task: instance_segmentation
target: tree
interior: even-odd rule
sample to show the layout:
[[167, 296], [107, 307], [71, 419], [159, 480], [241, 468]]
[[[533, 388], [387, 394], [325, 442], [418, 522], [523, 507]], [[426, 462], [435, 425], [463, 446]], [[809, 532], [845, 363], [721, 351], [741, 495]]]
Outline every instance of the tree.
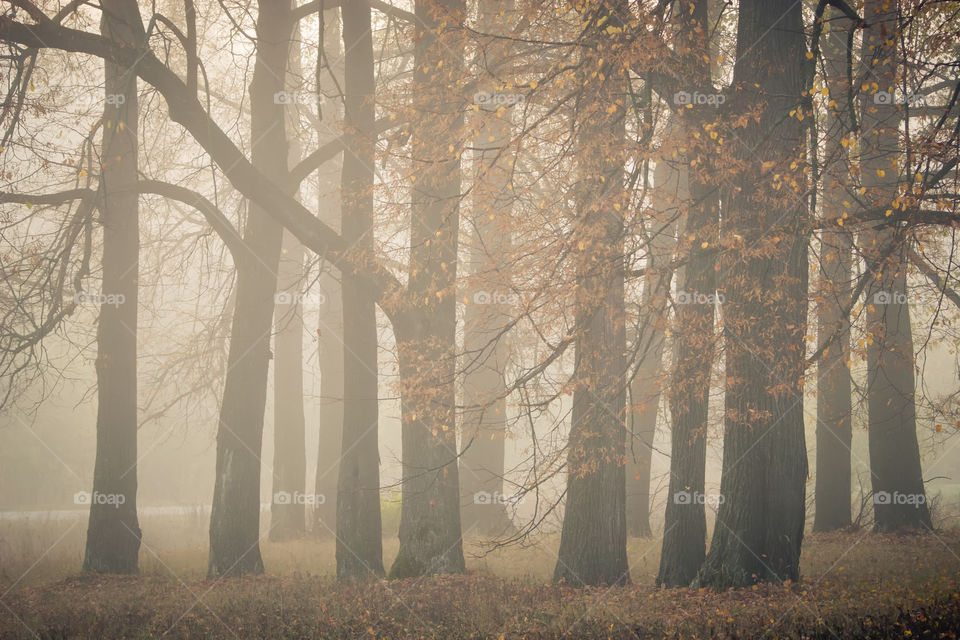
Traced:
[[821, 233], [820, 270], [820, 290], [816, 299], [818, 315], [818, 347], [824, 351], [818, 363], [817, 378], [816, 478], [814, 531], [828, 531], [851, 525], [851, 467], [852, 417], [850, 331], [849, 312], [851, 300], [852, 240], [850, 232], [843, 227], [844, 208], [842, 204], [847, 197], [848, 155], [841, 141], [852, 131], [853, 123], [849, 122], [851, 88], [848, 81], [849, 61], [848, 35], [855, 24], [839, 10], [828, 8], [825, 16], [829, 31], [824, 36], [823, 64], [828, 93], [832, 101], [827, 107], [823, 196], [824, 229]]
[[[342, 269], [344, 379], [343, 432], [337, 496], [337, 577], [349, 581], [383, 576], [378, 437], [378, 402], [376, 296], [353, 269]], [[374, 106], [375, 78], [370, 6], [365, 2], [353, 2], [341, 7], [345, 56], [345, 118], [348, 140], [342, 171], [342, 235], [352, 248], [345, 258], [361, 265], [374, 261], [373, 193], [376, 134]]]
[[[715, 150], [710, 135], [701, 136], [700, 131], [710, 132], [716, 125], [710, 121], [712, 116], [701, 107], [692, 109], [681, 108], [676, 117], [681, 152], [675, 159], [678, 182], [686, 188], [677, 195], [678, 203], [687, 211], [678, 250], [687, 260], [678, 280], [675, 317], [674, 368], [668, 392], [671, 420], [671, 445], [670, 476], [665, 516], [663, 541], [657, 584], [688, 587], [702, 565], [706, 551], [705, 472], [710, 380], [715, 348], [716, 266], [717, 223], [720, 203], [717, 195]], [[709, 51], [709, 21], [707, 0], [698, 0], [678, 6], [678, 46], [684, 55], [684, 77], [692, 86], [681, 89], [707, 92], [712, 85], [710, 67], [702, 64]]]
[[694, 583], [719, 588], [748, 585], [760, 580], [797, 580], [803, 530], [807, 468], [802, 405], [807, 274], [807, 232], [803, 200], [804, 130], [805, 52], [805, 38], [800, 4], [779, 0], [745, 0], [740, 6], [730, 113], [759, 116], [728, 128], [723, 140], [735, 145], [734, 157], [743, 163], [729, 181], [724, 236], [724, 337], [726, 353], [726, 408], [720, 506], [710, 549]]
[[467, 261], [469, 266], [471, 287], [464, 299], [464, 329], [461, 444], [460, 474], [462, 498], [461, 518], [463, 531], [495, 536], [508, 532], [512, 527], [504, 485], [507, 408], [506, 368], [510, 355], [509, 342], [504, 334], [511, 318], [510, 266], [504, 258], [510, 250], [510, 219], [514, 197], [509, 188], [514, 156], [510, 143], [512, 107], [499, 104], [498, 82], [509, 70], [506, 66], [508, 44], [497, 37], [506, 33], [507, 22], [512, 15], [513, 1], [480, 3], [477, 30], [494, 35], [479, 52], [476, 63], [483, 79], [478, 83], [477, 106], [472, 123], [474, 131], [474, 182], [472, 190], [473, 215]]
[[[932, 527], [924, 488], [916, 427], [916, 417], [913, 340], [906, 282], [906, 243], [900, 232], [885, 225], [881, 227], [863, 227], [858, 242], [868, 267], [877, 280], [867, 290], [868, 435], [874, 502], [874, 523], [877, 531], [893, 531], [907, 527]], [[861, 56], [862, 64], [881, 89], [861, 94], [861, 141], [860, 168], [867, 205], [889, 210], [898, 194], [895, 177], [899, 172], [900, 152], [899, 131], [903, 106], [894, 103], [897, 80], [897, 62], [898, 4], [880, 0], [869, 0], [865, 5], [865, 26]]]
[[[237, 291], [229, 346], [228, 367], [222, 401], [217, 439], [217, 461], [210, 529], [210, 552], [208, 573], [211, 577], [263, 572], [259, 545], [260, 495], [260, 461], [271, 331], [283, 228], [258, 202], [252, 202], [243, 234], [244, 245], [249, 251], [237, 264]], [[276, 185], [288, 185], [287, 168], [288, 146], [284, 130], [284, 106], [274, 97], [284, 90], [290, 38], [294, 23], [289, 0], [278, 3], [261, 2], [257, 19], [257, 45], [253, 79], [250, 86], [252, 164]]]
[[622, 29], [622, 5], [612, 8], [604, 1], [585, 6], [586, 44], [579, 71], [584, 86], [577, 105], [578, 212], [573, 240], [577, 286], [574, 296], [576, 354], [571, 425], [568, 443], [566, 501], [554, 581], [563, 581], [576, 586], [604, 584], [618, 585], [630, 582], [626, 550], [625, 479], [625, 401], [626, 389], [623, 227], [623, 154], [626, 106], [623, 98], [628, 92], [629, 77], [618, 57], [623, 55], [623, 42], [606, 35], [604, 24]]
[[[279, 541], [302, 537], [306, 530], [306, 501], [298, 498], [306, 489], [305, 422], [303, 399], [303, 309], [301, 291], [303, 287], [305, 248], [290, 232], [284, 231], [278, 269], [277, 293], [275, 297], [274, 334], [274, 452], [272, 474], [270, 539]], [[298, 105], [294, 100], [286, 105], [285, 134], [289, 142], [289, 165], [293, 165], [300, 160], [301, 148], [296, 124], [299, 120]], [[287, 73], [289, 90], [294, 93], [294, 81], [300, 74], [299, 25], [296, 25], [292, 39]]]
[[432, 115], [411, 128], [412, 170], [409, 274], [404, 306], [394, 324], [401, 382], [402, 468], [403, 481], [398, 553], [389, 576], [399, 578], [428, 573], [462, 572], [464, 568], [461, 533], [459, 476], [455, 422], [456, 316], [456, 284], [459, 220], [461, 129], [463, 120], [459, 82], [464, 4], [461, 0], [419, 1], [414, 6], [417, 20], [414, 59], [413, 93], [420, 108], [428, 109]]
[[[105, 61], [105, 100], [101, 159], [100, 208], [103, 224], [103, 266], [102, 297], [97, 334], [97, 450], [83, 570], [110, 573], [137, 573], [141, 534], [137, 514], [137, 330], [139, 255], [139, 223], [138, 194], [134, 187], [138, 180], [138, 98], [136, 78], [127, 67]], [[104, 0], [100, 29], [105, 37], [133, 46], [139, 46], [146, 40], [137, 4], [126, 0]]]

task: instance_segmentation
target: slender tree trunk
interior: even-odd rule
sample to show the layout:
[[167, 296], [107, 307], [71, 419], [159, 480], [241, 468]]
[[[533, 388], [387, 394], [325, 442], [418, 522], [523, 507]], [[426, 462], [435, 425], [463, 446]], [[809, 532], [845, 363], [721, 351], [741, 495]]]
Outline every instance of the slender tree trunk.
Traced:
[[[263, 572], [263, 564], [259, 548], [261, 450], [272, 323], [283, 228], [261, 207], [251, 202], [244, 232], [244, 242], [249, 251], [237, 265], [237, 292], [228, 357], [228, 366], [218, 428], [216, 475], [210, 527], [210, 552], [208, 574], [212, 577]], [[252, 163], [277, 184], [286, 185], [288, 150], [284, 126], [284, 107], [274, 96], [285, 89], [284, 81], [293, 22], [288, 0], [261, 3], [257, 21], [257, 48], [253, 79], [250, 87]]]
[[650, 524], [650, 497], [652, 449], [661, 395], [662, 357], [666, 333], [670, 287], [673, 273], [668, 266], [677, 244], [675, 219], [679, 216], [679, 208], [689, 199], [685, 171], [682, 175], [667, 158], [658, 162], [654, 172], [655, 187], [652, 207], [657, 213], [651, 222], [647, 240], [649, 256], [642, 295], [639, 329], [631, 341], [639, 362], [630, 384], [630, 436], [627, 443], [626, 482], [626, 510], [628, 535], [647, 537], [652, 535]]
[[[105, 97], [101, 184], [101, 212], [103, 224], [103, 257], [102, 302], [98, 321], [96, 365], [98, 400], [96, 456], [83, 570], [110, 573], [137, 573], [141, 534], [137, 514], [137, 324], [139, 249], [138, 196], [132, 187], [138, 181], [138, 100], [136, 76], [123, 67], [105, 61]], [[101, 31], [106, 37], [130, 45], [140, 45], [145, 38], [137, 4], [123, 0], [104, 0], [102, 7]]]
[[[306, 506], [309, 501], [305, 494], [306, 488], [305, 423], [303, 388], [303, 308], [300, 295], [303, 286], [305, 250], [302, 244], [288, 231], [284, 231], [279, 265], [274, 320], [274, 457], [273, 464], [270, 538], [276, 542], [303, 537], [306, 532]], [[300, 160], [301, 148], [297, 126], [300, 118], [298, 101], [291, 101], [285, 106], [288, 117], [285, 122], [288, 141], [288, 166], [293, 166]], [[295, 25], [291, 42], [287, 74], [289, 86], [294, 86], [302, 72], [300, 61], [300, 27]]]
[[[603, 23], [621, 27], [619, 13], [604, 6], [586, 15], [589, 46], [580, 65], [585, 84], [576, 116], [579, 122], [577, 159], [581, 190], [574, 242], [577, 287], [574, 294], [576, 351], [572, 417], [568, 446], [566, 502], [554, 580], [576, 585], [622, 585], [630, 582], [626, 551], [625, 476], [625, 402], [626, 388], [623, 230], [622, 206], [626, 204], [623, 191], [624, 110], [615, 101], [627, 92], [628, 78], [621, 65], [610, 61], [616, 58], [622, 43], [605, 35]], [[595, 48], [602, 42], [605, 50]]]
[[[463, 532], [491, 536], [503, 535], [514, 527], [507, 509], [511, 495], [504, 495], [506, 424], [506, 391], [505, 368], [511, 353], [503, 328], [509, 322], [511, 302], [509, 264], [504, 263], [511, 244], [509, 228], [513, 197], [508, 188], [513, 157], [510, 141], [510, 110], [500, 114], [501, 105], [479, 99], [474, 121], [474, 154], [473, 219], [469, 258], [471, 288], [465, 297], [464, 326], [464, 370], [462, 386], [463, 406], [460, 471], [462, 500], [461, 515]], [[504, 42], [494, 40], [485, 46], [477, 68], [491, 73], [480, 82], [478, 95], [495, 95], [498, 78], [509, 72], [503, 65], [508, 50]], [[478, 30], [485, 33], [505, 33], [513, 7], [512, 0], [479, 4]]]
[[[339, 272], [334, 264], [325, 263], [318, 281], [318, 287], [323, 297], [319, 308], [318, 347], [321, 378], [318, 453], [315, 480], [315, 493], [319, 498], [312, 511], [312, 534], [320, 537], [333, 536], [336, 530], [337, 489], [340, 459], [340, 446], [343, 435], [344, 367], [342, 287]], [[344, 85], [343, 58], [339, 9], [323, 10], [323, 58], [319, 84], [325, 95], [337, 95]], [[341, 201], [340, 186], [343, 154], [325, 163], [318, 169], [319, 191], [319, 216], [328, 226], [339, 231], [341, 227]], [[333, 99], [321, 105], [324, 122], [342, 120], [341, 100]], [[329, 127], [323, 124], [318, 131], [319, 143], [323, 144], [334, 139]]]
[[460, 152], [457, 147], [463, 120], [458, 106], [462, 98], [457, 84], [460, 74], [462, 44], [457, 30], [464, 19], [464, 4], [461, 0], [421, 1], [416, 2], [417, 30], [414, 63], [413, 93], [419, 103], [428, 104], [433, 116], [412, 128], [414, 169], [407, 306], [395, 323], [401, 386], [402, 464], [403, 483], [398, 555], [390, 571], [391, 577], [399, 578], [430, 573], [462, 572], [464, 568], [461, 533], [459, 475], [455, 422], [456, 315], [455, 294], [459, 224]]
[[[895, 230], [886, 227], [862, 230], [860, 243], [868, 266], [877, 279], [867, 290], [868, 437], [874, 501], [875, 530], [894, 531], [904, 528], [932, 527], [924, 488], [916, 426], [914, 354], [906, 278], [905, 238]], [[876, 94], [861, 96], [862, 130], [860, 158], [862, 181], [870, 205], [890, 208], [898, 195], [896, 178], [900, 159], [899, 129], [903, 115], [894, 98], [897, 78], [898, 3], [885, 0], [868, 0], [865, 5], [865, 18], [869, 26], [864, 29], [861, 60], [881, 88]], [[877, 98], [880, 90], [886, 92], [886, 100]]]
[[[383, 576], [378, 437], [377, 333], [374, 295], [351, 268], [343, 272], [344, 356], [344, 416], [337, 504], [337, 575], [340, 580], [350, 581]], [[348, 259], [359, 265], [374, 260], [373, 193], [376, 135], [374, 105], [375, 81], [370, 6], [363, 1], [342, 6], [343, 34], [345, 53], [345, 117], [349, 143], [344, 157], [342, 175], [343, 237], [352, 248]]]
[[825, 33], [822, 47], [829, 95], [832, 103], [827, 115], [826, 162], [823, 195], [823, 216], [826, 224], [821, 236], [820, 289], [818, 296], [818, 348], [825, 348], [818, 364], [817, 383], [816, 470], [814, 531], [829, 531], [843, 528], [851, 525], [851, 476], [852, 412], [850, 361], [850, 325], [849, 320], [852, 237], [842, 225], [845, 211], [841, 204], [846, 197], [847, 154], [839, 139], [851, 131], [852, 124], [847, 116], [850, 91], [848, 76], [848, 35], [852, 22], [839, 11], [828, 6], [826, 17], [829, 31]]
[[274, 448], [270, 538], [276, 542], [304, 536], [306, 500], [304, 494], [306, 485], [305, 424], [303, 401], [303, 324], [300, 294], [303, 278], [304, 248], [290, 232], [284, 232], [282, 254], [279, 265], [278, 293], [275, 298], [274, 379]]
[[799, 576], [799, 558], [803, 534], [807, 466], [802, 405], [807, 295], [807, 228], [803, 203], [805, 151], [803, 125], [799, 118], [805, 82], [805, 42], [801, 5], [785, 0], [743, 0], [739, 8], [737, 53], [731, 109], [735, 114], [760, 109], [760, 119], [735, 130], [742, 167], [725, 211], [725, 234], [732, 246], [725, 252], [724, 317], [726, 363], [725, 433], [719, 510], [710, 550], [694, 584], [719, 588], [748, 585], [761, 580], [796, 580]]

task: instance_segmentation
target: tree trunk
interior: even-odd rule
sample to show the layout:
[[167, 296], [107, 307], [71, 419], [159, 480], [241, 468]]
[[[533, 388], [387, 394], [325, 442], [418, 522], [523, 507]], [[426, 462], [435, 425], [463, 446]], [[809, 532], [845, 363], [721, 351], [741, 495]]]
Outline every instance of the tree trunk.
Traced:
[[[228, 366], [218, 428], [216, 475], [210, 527], [210, 552], [208, 572], [210, 577], [262, 573], [263, 567], [259, 544], [261, 449], [272, 322], [283, 228], [262, 208], [251, 201], [243, 241], [249, 251], [237, 264], [237, 292], [228, 357]], [[250, 87], [252, 163], [276, 184], [286, 185], [288, 149], [284, 127], [284, 108], [274, 96], [283, 91], [292, 24], [289, 0], [278, 2], [261, 2], [257, 20], [257, 48], [253, 79]]]
[[650, 524], [650, 497], [652, 449], [661, 395], [662, 358], [669, 307], [668, 302], [673, 272], [668, 266], [677, 245], [676, 224], [680, 206], [684, 205], [689, 197], [685, 174], [673, 166], [670, 160], [663, 158], [658, 162], [654, 172], [654, 187], [652, 209], [656, 212], [647, 235], [647, 248], [649, 255], [646, 268], [637, 334], [629, 341], [633, 343], [632, 352], [639, 361], [630, 384], [630, 436], [627, 443], [626, 474], [626, 513], [628, 535], [647, 537], [652, 535]]
[[[498, 114], [501, 105], [475, 100], [478, 108], [472, 125], [474, 129], [474, 150], [473, 220], [469, 258], [471, 288], [465, 297], [464, 326], [464, 369], [462, 385], [463, 406], [460, 471], [462, 501], [461, 515], [464, 534], [476, 533], [483, 536], [498, 536], [512, 531], [513, 525], [507, 507], [514, 492], [504, 493], [506, 426], [506, 391], [505, 368], [511, 354], [503, 328], [510, 320], [511, 297], [509, 265], [503, 258], [509, 254], [511, 242], [509, 227], [514, 195], [508, 189], [514, 155], [510, 146], [510, 109]], [[478, 85], [481, 93], [495, 94], [498, 78], [509, 72], [504, 61], [509, 50], [503, 42], [494, 40], [485, 46], [477, 67], [490, 73]], [[495, 3], [479, 3], [478, 29], [484, 33], [506, 33], [513, 6], [512, 0]]]
[[725, 433], [719, 510], [710, 550], [694, 584], [721, 589], [752, 584], [760, 580], [797, 580], [803, 532], [807, 467], [802, 404], [807, 294], [807, 228], [802, 196], [806, 183], [802, 172], [805, 159], [803, 123], [799, 119], [805, 82], [805, 42], [801, 5], [784, 0], [744, 0], [740, 6], [731, 113], [748, 113], [759, 108], [760, 118], [730, 132], [738, 137], [736, 152], [744, 167], [730, 183], [738, 185], [727, 199], [725, 235], [731, 246], [725, 253], [724, 314], [726, 361]]
[[[303, 308], [300, 294], [303, 287], [305, 248], [289, 231], [284, 231], [279, 266], [274, 318], [274, 455], [272, 475], [270, 539], [277, 542], [303, 537], [306, 532], [306, 504], [314, 502], [305, 496], [306, 484], [305, 427], [303, 385]], [[288, 144], [288, 166], [294, 166], [300, 159], [302, 149], [299, 140], [299, 102], [292, 101], [286, 105], [288, 117], [285, 122]], [[287, 71], [287, 86], [294, 86], [302, 72], [300, 61], [300, 26], [294, 26]]]
[[[605, 584], [616, 585], [630, 583], [626, 551], [625, 476], [625, 400], [626, 390], [623, 228], [622, 208], [626, 200], [623, 187], [624, 108], [615, 101], [627, 92], [629, 80], [621, 65], [602, 58], [616, 58], [623, 43], [604, 34], [605, 23], [622, 28], [617, 12], [604, 7], [585, 16], [590, 44], [580, 64], [585, 86], [575, 116], [579, 121], [577, 161], [580, 178], [579, 209], [573, 238], [577, 287], [574, 296], [576, 350], [572, 418], [568, 444], [566, 502], [554, 580], [577, 586]], [[596, 45], [603, 42], [605, 51], [598, 51]]]
[[[136, 77], [128, 69], [105, 61], [105, 97], [101, 184], [101, 214], [103, 226], [102, 297], [98, 326], [96, 367], [98, 399], [96, 456], [83, 570], [108, 573], [137, 573], [141, 533], [137, 516], [137, 326], [139, 250], [138, 195], [133, 187], [138, 179], [138, 98]], [[144, 42], [144, 31], [136, 4], [125, 0], [104, 0], [102, 8], [101, 31], [106, 37], [133, 46]]]
[[[916, 429], [914, 354], [906, 280], [905, 239], [894, 228], [865, 228], [860, 235], [860, 242], [868, 267], [877, 279], [867, 289], [868, 438], [874, 502], [874, 526], [877, 531], [894, 531], [904, 528], [932, 528], [925, 492]], [[867, 0], [865, 7], [865, 18], [869, 26], [864, 29], [862, 56], [863, 63], [880, 85], [879, 92], [861, 96], [862, 130], [860, 160], [865, 197], [871, 205], [888, 208], [898, 195], [896, 179], [900, 155], [899, 128], [903, 115], [894, 98], [897, 80], [897, 45], [899, 33], [897, 4], [882, 0]]]
[[847, 116], [849, 91], [847, 38], [852, 22], [839, 11], [828, 6], [826, 15], [829, 31], [824, 34], [823, 53], [829, 95], [836, 105], [828, 109], [826, 124], [829, 133], [825, 155], [827, 159], [823, 190], [823, 217], [826, 224], [821, 236], [821, 276], [818, 297], [818, 349], [824, 349], [817, 368], [816, 480], [814, 531], [829, 531], [843, 528], [851, 525], [851, 475], [852, 409], [850, 363], [850, 325], [849, 321], [852, 239], [849, 231], [843, 228], [842, 217], [846, 212], [841, 204], [846, 197], [847, 177], [846, 149], [839, 140], [851, 131], [852, 124]]
[[[337, 575], [340, 580], [352, 581], [383, 576], [378, 437], [377, 333], [374, 295], [352, 269], [343, 269], [344, 403], [342, 453], [339, 468], [337, 512]], [[345, 53], [345, 121], [349, 140], [342, 168], [343, 239], [352, 248], [347, 258], [359, 266], [375, 259], [373, 219], [373, 194], [376, 135], [374, 105], [375, 81], [370, 5], [356, 1], [342, 6], [343, 34]]]
[[[715, 344], [714, 320], [716, 299], [715, 259], [711, 255], [716, 244], [719, 202], [715, 191], [705, 185], [715, 168], [710, 160], [715, 151], [706, 137], [700, 138], [696, 134], [715, 116], [699, 110], [683, 110], [676, 116], [681, 151], [673, 162], [677, 162], [676, 206], [686, 207], [686, 221], [679, 245], [688, 262], [678, 280], [675, 310], [674, 370], [667, 396], [671, 411], [671, 460], [663, 539], [657, 585], [688, 586], [702, 565], [706, 551], [706, 521], [705, 468], [709, 391]], [[709, 87], [712, 81], [710, 68], [701, 62], [709, 53], [709, 9], [707, 0], [696, 0], [688, 6], [681, 4], [675, 8], [679, 41], [685, 44], [687, 70], [683, 76], [696, 87]]]
[[420, 104], [428, 105], [433, 117], [413, 127], [411, 143], [414, 163], [408, 288], [405, 309], [394, 324], [397, 343], [401, 392], [402, 448], [402, 492], [398, 555], [390, 571], [391, 577], [399, 578], [430, 573], [462, 572], [464, 568], [461, 533], [459, 476], [455, 422], [456, 280], [459, 224], [460, 150], [456, 148], [462, 127], [459, 90], [461, 37], [457, 30], [464, 19], [464, 3], [460, 0], [446, 0], [435, 2], [416, 2], [417, 30], [414, 62], [413, 95]]
[[[334, 536], [336, 529], [337, 487], [339, 474], [340, 448], [343, 433], [344, 363], [342, 290], [340, 276], [336, 266], [326, 262], [318, 280], [318, 287], [323, 297], [319, 308], [318, 347], [321, 379], [318, 451], [315, 481], [315, 493], [319, 498], [312, 511], [312, 534], [319, 537]], [[323, 10], [324, 64], [320, 76], [320, 86], [325, 95], [337, 96], [344, 82], [339, 9]], [[343, 153], [321, 165], [318, 171], [319, 191], [318, 216], [332, 229], [341, 230], [341, 199], [340, 186]], [[324, 122], [342, 120], [341, 99], [326, 100], [322, 106]], [[325, 124], [318, 131], [319, 145], [333, 140], [335, 134]]]
[[303, 323], [300, 293], [303, 280], [304, 248], [290, 232], [284, 232], [282, 253], [279, 265], [278, 292], [275, 298], [274, 379], [274, 448], [270, 540], [281, 541], [302, 537], [305, 532], [306, 487], [305, 424], [303, 401]]

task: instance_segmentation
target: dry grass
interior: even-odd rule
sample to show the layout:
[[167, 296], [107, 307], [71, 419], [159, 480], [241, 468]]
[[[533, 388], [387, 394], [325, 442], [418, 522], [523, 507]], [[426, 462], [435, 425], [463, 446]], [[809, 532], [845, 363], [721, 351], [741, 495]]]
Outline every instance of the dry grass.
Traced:
[[[270, 575], [253, 578], [205, 581], [206, 523], [186, 518], [160, 518], [143, 522], [145, 536], [140, 577], [76, 576], [82, 552], [83, 522], [0, 523], [0, 565], [6, 592], [0, 599], [0, 638], [402, 638], [498, 638], [611, 637], [615, 638], [808, 637], [822, 638], [957, 637], [960, 621], [960, 532], [899, 536], [858, 532], [808, 536], [803, 557], [803, 582], [791, 585], [763, 585], [753, 589], [722, 592], [654, 589], [652, 584], [659, 557], [659, 541], [630, 540], [633, 587], [578, 590], [549, 584], [557, 539], [545, 536], [529, 549], [511, 548], [480, 558], [468, 557], [469, 574], [347, 586], [333, 582], [333, 543], [329, 540], [303, 540], [279, 545], [264, 540], [263, 553]], [[385, 540], [385, 561], [388, 565], [396, 552], [396, 540]]]

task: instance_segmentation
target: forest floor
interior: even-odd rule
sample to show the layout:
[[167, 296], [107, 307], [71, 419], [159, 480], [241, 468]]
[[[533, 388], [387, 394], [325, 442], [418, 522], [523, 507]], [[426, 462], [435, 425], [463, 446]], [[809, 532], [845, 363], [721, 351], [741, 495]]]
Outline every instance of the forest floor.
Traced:
[[[0, 521], [0, 639], [13, 638], [521, 638], [957, 638], [960, 633], [960, 531], [882, 536], [865, 530], [806, 536], [800, 582], [725, 591], [653, 588], [660, 547], [659, 540], [630, 539], [631, 585], [627, 587], [579, 589], [550, 584], [557, 538], [544, 535], [530, 547], [504, 549], [480, 558], [477, 545], [468, 545], [468, 574], [342, 586], [333, 582], [333, 543], [329, 540], [304, 540], [287, 543], [262, 543], [267, 576], [211, 581], [204, 578], [206, 550], [199, 538], [204, 527], [173, 522], [166, 530], [146, 526], [140, 577], [78, 576], [84, 524], [53, 523], [45, 527]], [[396, 540], [385, 540], [384, 556], [388, 565], [396, 551]]]

